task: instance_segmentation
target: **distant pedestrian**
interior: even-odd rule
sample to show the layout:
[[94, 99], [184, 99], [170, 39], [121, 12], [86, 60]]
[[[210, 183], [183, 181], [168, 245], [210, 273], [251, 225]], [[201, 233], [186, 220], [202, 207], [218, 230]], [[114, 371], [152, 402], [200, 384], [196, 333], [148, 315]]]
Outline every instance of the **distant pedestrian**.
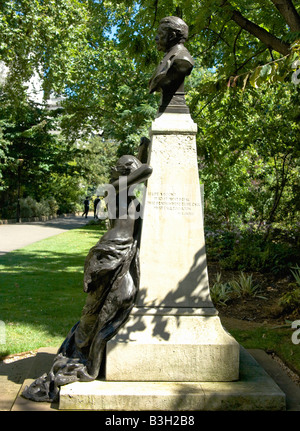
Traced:
[[97, 212], [97, 205], [99, 204], [100, 200], [100, 198], [98, 194], [97, 197], [94, 201], [94, 219], [98, 219]]
[[84, 202], [84, 211], [82, 215], [82, 218], [84, 215], [86, 219], [87, 218], [89, 210], [89, 199], [87, 196]]

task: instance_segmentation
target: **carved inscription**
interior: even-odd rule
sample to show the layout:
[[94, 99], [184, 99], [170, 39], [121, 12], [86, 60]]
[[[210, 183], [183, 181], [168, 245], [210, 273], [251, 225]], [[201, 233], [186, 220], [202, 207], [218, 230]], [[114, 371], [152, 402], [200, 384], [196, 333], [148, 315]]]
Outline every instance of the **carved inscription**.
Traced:
[[164, 211], [170, 211], [174, 215], [189, 216], [193, 214], [193, 209], [198, 206], [200, 206], [200, 203], [194, 201], [187, 195], [183, 196], [179, 194], [175, 191], [163, 192], [156, 192], [152, 191], [148, 193], [148, 203], [156, 209]]
[[167, 136], [163, 135], [156, 135], [155, 138], [155, 145], [152, 146], [152, 157], [159, 160], [163, 160], [165, 166], [173, 165], [177, 167], [187, 167], [194, 166], [195, 161], [197, 156], [195, 136], [191, 135], [171, 135]]

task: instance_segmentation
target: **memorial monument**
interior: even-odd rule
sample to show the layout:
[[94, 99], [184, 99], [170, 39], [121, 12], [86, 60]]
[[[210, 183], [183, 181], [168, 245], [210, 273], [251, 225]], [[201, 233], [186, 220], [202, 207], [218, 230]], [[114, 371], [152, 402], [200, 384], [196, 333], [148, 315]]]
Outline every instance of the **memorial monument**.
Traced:
[[[259, 375], [248, 385], [243, 381], [237, 382], [244, 372], [245, 366], [240, 367], [240, 345], [223, 327], [210, 297], [206, 258], [204, 232], [197, 159], [196, 138], [197, 126], [192, 119], [185, 101], [184, 82], [193, 69], [194, 62], [184, 44], [188, 36], [188, 25], [178, 17], [166, 17], [160, 22], [156, 39], [157, 49], [166, 53], [149, 81], [149, 92], [161, 92], [161, 100], [156, 119], [151, 123], [150, 140], [143, 137], [138, 157], [124, 156], [119, 161], [112, 176], [112, 183], [118, 194], [134, 184], [146, 182], [143, 200], [142, 220], [138, 217], [134, 198], [129, 196], [117, 209], [117, 216], [109, 230], [91, 250], [86, 259], [84, 277], [84, 288], [88, 296], [80, 321], [74, 326], [61, 347], [49, 373], [42, 376], [23, 392], [23, 396], [36, 401], [55, 400], [60, 390], [59, 409], [126, 410], [209, 410], [251, 407], [255, 409], [261, 405], [261, 399], [272, 409], [283, 406], [282, 395], [257, 367], [250, 373]], [[123, 183], [119, 180], [121, 176], [127, 180]], [[119, 217], [125, 212], [128, 217]]]
[[204, 233], [197, 159], [196, 140], [197, 127], [192, 119], [185, 101], [184, 90], [184, 79], [191, 73], [194, 62], [184, 44], [188, 36], [188, 25], [178, 17], [165, 17], [160, 23], [156, 39], [157, 48], [166, 53], [149, 82], [149, 92], [157, 91], [161, 92], [161, 101], [156, 118], [152, 124], [150, 132], [151, 141], [148, 162], [154, 170], [147, 183], [140, 249], [140, 264], [141, 276], [137, 303], [127, 324], [107, 345], [106, 379], [117, 381], [233, 381], [239, 378], [239, 345], [223, 328], [210, 297], [206, 260]]

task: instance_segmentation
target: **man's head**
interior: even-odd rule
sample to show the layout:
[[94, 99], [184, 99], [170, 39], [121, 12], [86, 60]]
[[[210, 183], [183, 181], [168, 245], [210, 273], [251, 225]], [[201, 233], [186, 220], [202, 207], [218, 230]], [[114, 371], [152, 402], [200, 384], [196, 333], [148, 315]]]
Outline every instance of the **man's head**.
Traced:
[[169, 16], [162, 19], [160, 22], [157, 35], [155, 39], [157, 46], [158, 50], [166, 52], [173, 46], [180, 43], [184, 43], [188, 37], [188, 26], [181, 18], [173, 16]]

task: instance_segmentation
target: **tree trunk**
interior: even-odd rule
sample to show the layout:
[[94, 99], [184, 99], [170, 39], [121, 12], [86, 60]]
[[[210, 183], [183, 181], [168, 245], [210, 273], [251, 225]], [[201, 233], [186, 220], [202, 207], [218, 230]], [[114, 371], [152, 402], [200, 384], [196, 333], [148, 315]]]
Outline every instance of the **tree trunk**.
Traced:
[[[277, 170], [276, 177], [277, 177], [275, 190], [275, 194], [272, 208], [267, 219], [267, 223], [268, 227], [266, 233], [264, 237], [264, 241], [268, 239], [270, 233], [271, 227], [275, 219], [275, 215], [278, 209], [282, 196], [283, 192], [288, 180], [288, 166], [286, 169], [286, 164], [288, 161], [289, 154], [286, 154], [283, 159], [282, 165], [280, 174]], [[275, 161], [275, 171], [276, 169], [276, 159], [274, 159]]]
[[229, 13], [231, 13], [231, 19], [236, 22], [239, 26], [251, 34], [256, 37], [269, 48], [285, 56], [290, 53], [290, 45], [287, 43], [282, 41], [278, 38], [261, 27], [246, 18], [238, 11], [233, 8], [229, 1], [225, 0], [221, 3], [221, 7], [227, 8]]
[[284, 18], [286, 22], [290, 28], [292, 32], [300, 32], [300, 17], [292, 1], [293, 0], [271, 0], [275, 6]]

